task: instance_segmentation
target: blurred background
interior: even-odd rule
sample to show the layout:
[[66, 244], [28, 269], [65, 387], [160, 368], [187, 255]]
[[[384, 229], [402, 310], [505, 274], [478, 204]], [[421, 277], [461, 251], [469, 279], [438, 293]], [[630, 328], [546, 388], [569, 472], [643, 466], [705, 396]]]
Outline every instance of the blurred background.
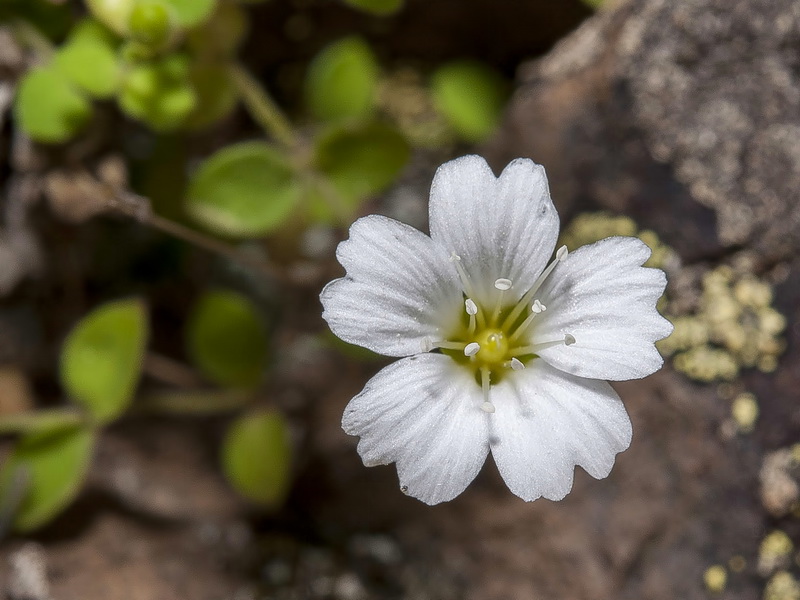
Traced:
[[[800, 4], [795, 0], [493, 0], [0, 0], [0, 597], [10, 600], [326, 600], [663, 599], [800, 600], [800, 328], [797, 317], [800, 295]], [[615, 384], [635, 424], [633, 442], [605, 481], [595, 481], [579, 469], [573, 491], [564, 501], [525, 503], [509, 493], [490, 460], [465, 494], [432, 508], [399, 493], [394, 466], [366, 469], [339, 423], [345, 405], [388, 360], [337, 340], [322, 322], [318, 295], [323, 285], [343, 273], [333, 254], [353, 220], [369, 212], [387, 215], [426, 230], [429, 183], [438, 164], [472, 151], [485, 155], [498, 173], [509, 160], [524, 155], [544, 165], [562, 222], [561, 242], [572, 249], [610, 235], [637, 235], [654, 250], [649, 264], [666, 270], [670, 282], [659, 308], [676, 329], [660, 346], [666, 367], [646, 380]]]

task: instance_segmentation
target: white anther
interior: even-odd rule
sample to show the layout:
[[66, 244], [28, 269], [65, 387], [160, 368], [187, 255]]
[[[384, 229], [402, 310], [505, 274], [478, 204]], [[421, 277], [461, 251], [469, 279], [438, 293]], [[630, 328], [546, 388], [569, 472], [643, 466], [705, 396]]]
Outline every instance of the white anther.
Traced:
[[453, 262], [459, 262], [461, 261], [461, 257], [454, 252], [456, 251], [452, 251], [450, 256], [450, 260]]
[[498, 278], [494, 283], [495, 288], [502, 291], [506, 291], [512, 287], [512, 281], [508, 279], [504, 278]]
[[512, 370], [521, 370], [525, 368], [525, 367], [524, 363], [515, 357], [513, 357], [510, 362], [510, 366]]
[[477, 354], [481, 349], [480, 345], [476, 342], [468, 343], [464, 349], [464, 353], [466, 357], [471, 357]]
[[492, 403], [487, 401], [487, 402], [482, 403], [481, 408], [483, 411], [490, 414], [495, 412], [495, 408], [493, 404]]
[[537, 298], [533, 303], [531, 307], [532, 312], [538, 314], [543, 312], [546, 310], [546, 306], [541, 303]]
[[476, 315], [478, 311], [478, 308], [475, 302], [471, 299], [467, 298], [465, 301], [465, 309], [468, 315]]
[[556, 255], [556, 259], [560, 261], [566, 258], [568, 254], [568, 249], [566, 245], [563, 245], [557, 250]]
[[576, 343], [576, 340], [574, 336], [570, 334], [565, 334], [564, 341], [564, 343], [567, 347]]
[[422, 351], [425, 352], [431, 352], [435, 347], [432, 340], [427, 336], [422, 339], [421, 343]]

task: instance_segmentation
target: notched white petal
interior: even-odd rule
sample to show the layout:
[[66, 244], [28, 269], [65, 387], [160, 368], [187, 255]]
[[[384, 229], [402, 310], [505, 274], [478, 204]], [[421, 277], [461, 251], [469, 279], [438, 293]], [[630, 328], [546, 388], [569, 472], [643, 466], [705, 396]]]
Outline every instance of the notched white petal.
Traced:
[[616, 454], [626, 449], [630, 444], [632, 432], [630, 420], [618, 396], [607, 382], [579, 378], [561, 372], [536, 359], [524, 370], [492, 389], [496, 409], [491, 452], [502, 476], [511, 491], [528, 502], [541, 497], [559, 501], [571, 490], [575, 465], [580, 466], [596, 479], [607, 477], [614, 463]]
[[539, 355], [552, 365], [571, 374], [594, 379], [623, 380], [645, 377], [659, 369], [664, 362], [654, 345], [656, 341], [665, 337], [672, 331], [672, 325], [657, 312], [656, 305], [666, 286], [666, 277], [661, 270], [641, 267], [650, 255], [650, 249], [637, 238], [614, 237], [577, 249], [560, 262], [537, 294], [548, 309], [538, 317], [533, 341], [571, 334], [578, 342], [574, 344], [549, 347]]
[[414, 228], [385, 217], [371, 216], [357, 220], [350, 229], [350, 238], [339, 245], [336, 256], [347, 271], [346, 276], [327, 284], [320, 296], [324, 309], [323, 316], [334, 333], [343, 340], [389, 356], [404, 356], [419, 353], [426, 344], [426, 339], [438, 339], [458, 321], [463, 299], [460, 285], [446, 255], [426, 236]]
[[435, 504], [449, 500], [460, 494], [479, 472], [488, 453], [488, 426], [485, 415], [479, 408], [482, 401], [480, 390], [469, 373], [447, 356], [436, 354], [425, 354], [402, 359], [386, 367], [368, 382], [363, 391], [349, 402], [341, 422], [346, 433], [359, 436], [358, 452], [367, 466], [396, 462], [401, 488], [408, 494], [428, 504]]
[[502, 290], [506, 281], [514, 283], [507, 293], [510, 301], [515, 301], [529, 288], [543, 269], [552, 253], [558, 233], [558, 216], [552, 203], [543, 167], [527, 159], [513, 160], [497, 179], [483, 158], [469, 155], [444, 164], [437, 170], [431, 190], [430, 209], [431, 238], [449, 253], [453, 252], [460, 257], [459, 265], [467, 274], [473, 289], [468, 294], [480, 305], [491, 305], [498, 288]]

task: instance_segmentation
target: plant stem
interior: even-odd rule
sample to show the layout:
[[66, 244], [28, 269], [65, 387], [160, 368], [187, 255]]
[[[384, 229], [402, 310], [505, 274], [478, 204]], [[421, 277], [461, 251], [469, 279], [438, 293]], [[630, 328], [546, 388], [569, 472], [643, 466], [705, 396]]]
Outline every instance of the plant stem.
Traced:
[[255, 399], [255, 392], [248, 390], [226, 389], [222, 390], [164, 391], [151, 393], [142, 397], [135, 407], [136, 412], [158, 414], [204, 416], [237, 411], [252, 403]]
[[231, 245], [174, 221], [165, 218], [153, 213], [145, 222], [154, 228], [167, 234], [213, 253], [226, 257], [232, 261], [260, 272], [272, 278], [284, 279], [283, 275], [275, 270], [272, 266], [259, 259], [250, 256]]
[[288, 148], [294, 147], [297, 142], [296, 136], [290, 122], [267, 92], [251, 74], [239, 64], [233, 63], [230, 67], [230, 73], [234, 84], [239, 92], [240, 96], [252, 118], [264, 129], [267, 134], [272, 136], [280, 143]]
[[71, 408], [63, 408], [61, 409], [49, 409], [8, 414], [0, 417], [0, 435], [24, 433], [70, 426], [84, 423], [86, 419], [78, 410]]
[[116, 210], [143, 223], [171, 236], [208, 251], [225, 257], [234, 262], [252, 269], [269, 277], [287, 283], [287, 277], [269, 264], [262, 260], [251, 256], [241, 251], [234, 246], [179, 223], [156, 214], [152, 211], [149, 199], [130, 192], [109, 189], [109, 203]]

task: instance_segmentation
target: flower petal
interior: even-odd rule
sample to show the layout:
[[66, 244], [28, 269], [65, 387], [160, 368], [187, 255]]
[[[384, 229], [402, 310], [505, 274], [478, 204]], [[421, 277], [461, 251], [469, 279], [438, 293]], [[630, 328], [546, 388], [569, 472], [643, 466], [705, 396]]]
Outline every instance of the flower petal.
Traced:
[[488, 430], [487, 415], [479, 408], [482, 402], [481, 391], [470, 373], [447, 356], [439, 354], [423, 354], [400, 360], [386, 367], [368, 382], [363, 391], [350, 402], [345, 410], [342, 423], [346, 434], [362, 436], [357, 449], [366, 467], [396, 462], [401, 488], [406, 493], [430, 505], [450, 500], [460, 494], [479, 472], [488, 453]]
[[515, 159], [497, 179], [483, 158], [474, 155], [460, 158], [444, 164], [437, 171], [432, 184], [430, 202], [430, 236], [449, 253], [454, 252], [462, 258], [462, 263], [472, 282], [477, 302], [490, 305], [496, 293], [493, 284], [499, 278], [510, 279], [514, 285], [508, 293], [510, 300], [516, 300], [529, 289], [551, 257], [558, 233], [559, 219], [551, 200], [544, 168], [527, 159]]
[[579, 378], [559, 371], [541, 360], [535, 360], [525, 369], [514, 373], [492, 389], [492, 398], [496, 407], [490, 433], [492, 455], [504, 480], [512, 492], [528, 502], [543, 496], [551, 500], [560, 500], [571, 490], [575, 465], [579, 465], [595, 478], [604, 478], [609, 474], [617, 454], [629, 446], [632, 433], [630, 420], [621, 401], [609, 384], [603, 381]]
[[578, 376], [596, 379], [625, 380], [644, 377], [658, 370], [664, 362], [653, 342], [668, 336], [673, 326], [657, 312], [656, 303], [666, 287], [666, 278], [662, 270], [640, 267], [650, 255], [650, 250], [640, 239], [627, 237], [612, 237], [578, 249], [558, 265], [542, 287], [537, 297], [548, 308], [541, 316], [533, 333], [534, 343], [563, 338], [566, 333], [574, 336], [576, 343], [569, 346], [557, 345], [538, 352], [541, 357], [556, 368]]
[[457, 326], [459, 318], [464, 311], [463, 297], [456, 273], [443, 251], [427, 236], [412, 227], [386, 217], [374, 215], [359, 219], [351, 226], [349, 239], [341, 243], [337, 250], [337, 258], [347, 271], [346, 276], [331, 282], [323, 290], [320, 297], [324, 308], [323, 317], [337, 336], [343, 340], [388, 356], [407, 356], [424, 351], [425, 338], [440, 340]]

